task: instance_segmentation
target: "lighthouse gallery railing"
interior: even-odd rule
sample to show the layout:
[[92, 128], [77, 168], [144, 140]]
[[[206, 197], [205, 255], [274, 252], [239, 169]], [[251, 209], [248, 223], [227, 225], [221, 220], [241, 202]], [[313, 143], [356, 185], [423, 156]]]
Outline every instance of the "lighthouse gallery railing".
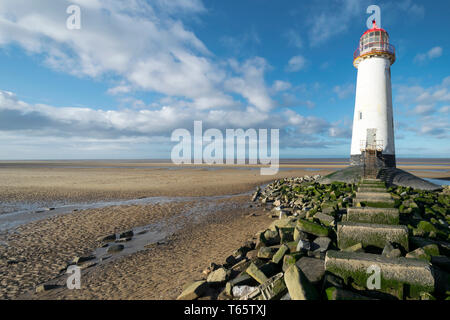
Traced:
[[395, 55], [395, 47], [391, 44], [387, 42], [370, 42], [360, 46], [359, 48], [355, 50], [354, 55], [354, 59], [362, 55], [368, 54], [374, 52], [388, 53], [394, 55]]

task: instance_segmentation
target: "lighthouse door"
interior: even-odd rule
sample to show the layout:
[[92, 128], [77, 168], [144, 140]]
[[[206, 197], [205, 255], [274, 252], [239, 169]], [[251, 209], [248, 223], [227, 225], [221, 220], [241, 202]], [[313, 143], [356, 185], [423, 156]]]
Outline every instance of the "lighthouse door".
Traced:
[[371, 148], [376, 149], [376, 133], [377, 129], [367, 129], [366, 138], [366, 144], [367, 142], [366, 148]]
[[376, 163], [377, 159], [376, 142], [376, 133], [377, 129], [367, 129], [366, 138], [366, 145], [364, 159], [364, 177], [369, 178], [376, 178], [378, 171]]

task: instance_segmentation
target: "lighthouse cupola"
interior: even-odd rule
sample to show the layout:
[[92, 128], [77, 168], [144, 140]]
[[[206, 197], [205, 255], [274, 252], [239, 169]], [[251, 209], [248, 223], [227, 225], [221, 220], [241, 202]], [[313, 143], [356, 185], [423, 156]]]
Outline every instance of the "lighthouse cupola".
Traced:
[[375, 19], [372, 28], [367, 30], [361, 37], [357, 49], [354, 53], [353, 65], [358, 69], [356, 89], [351, 151], [351, 164], [367, 166], [368, 162], [375, 168], [396, 166], [395, 156], [391, 79], [391, 66], [396, 60], [395, 47], [391, 43], [387, 31], [377, 26]]
[[353, 65], [357, 68], [360, 62], [365, 59], [375, 56], [382, 56], [386, 57], [390, 60], [392, 65], [395, 61], [395, 50], [394, 46], [389, 43], [389, 35], [386, 30], [378, 27], [375, 20], [373, 20], [373, 25], [372, 29], [369, 29], [361, 36], [358, 47], [354, 53], [354, 60]]

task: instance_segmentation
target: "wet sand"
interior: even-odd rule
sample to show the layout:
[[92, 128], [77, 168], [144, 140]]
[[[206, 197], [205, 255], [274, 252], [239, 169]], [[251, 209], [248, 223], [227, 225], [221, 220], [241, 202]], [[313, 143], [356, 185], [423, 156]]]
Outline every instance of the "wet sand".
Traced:
[[[42, 205], [80, 203], [159, 196], [174, 197], [186, 196], [203, 197], [222, 195], [236, 195], [224, 198], [202, 198], [176, 202], [110, 206], [77, 211], [27, 223], [7, 232], [0, 233], [0, 299], [174, 299], [181, 292], [183, 284], [192, 279], [201, 278], [201, 272], [210, 262], [223, 263], [226, 257], [258, 231], [267, 227], [270, 221], [262, 208], [250, 206], [250, 197], [247, 193], [257, 186], [278, 178], [320, 174], [325, 175], [332, 172], [337, 163], [301, 164], [295, 170], [290, 162], [286, 170], [282, 170], [275, 176], [261, 176], [258, 170], [226, 167], [212, 170], [205, 168], [187, 168], [176, 170], [153, 163], [156, 168], [140, 163], [124, 168], [122, 163], [113, 162], [110, 167], [87, 167], [86, 163], [64, 163], [63, 167], [45, 162], [35, 166], [0, 162], [0, 202], [5, 203], [31, 203], [38, 202]], [[82, 290], [69, 290], [64, 287], [37, 294], [33, 290], [38, 284], [50, 282], [64, 284], [67, 277], [64, 273], [67, 264], [77, 256], [90, 254], [102, 244], [97, 238], [114, 233], [118, 233], [141, 226], [152, 226], [165, 236], [162, 245], [150, 242], [149, 248], [132, 254], [111, 259], [82, 271]], [[439, 164], [439, 171], [410, 171], [422, 177], [437, 178], [449, 178], [450, 165]], [[423, 170], [436, 169], [436, 164], [428, 166], [413, 164]]]

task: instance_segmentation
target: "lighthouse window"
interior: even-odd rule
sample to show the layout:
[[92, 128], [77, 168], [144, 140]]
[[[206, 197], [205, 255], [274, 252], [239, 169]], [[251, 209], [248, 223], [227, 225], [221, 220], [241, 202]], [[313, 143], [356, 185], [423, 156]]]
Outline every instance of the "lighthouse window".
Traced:
[[361, 121], [362, 117], [362, 112], [360, 112], [359, 114], [359, 118]]

